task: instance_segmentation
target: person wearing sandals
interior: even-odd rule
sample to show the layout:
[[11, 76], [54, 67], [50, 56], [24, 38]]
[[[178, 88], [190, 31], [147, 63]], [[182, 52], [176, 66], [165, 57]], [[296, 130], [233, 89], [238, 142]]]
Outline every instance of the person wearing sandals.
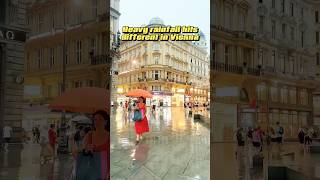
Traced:
[[149, 132], [149, 128], [148, 121], [146, 115], [146, 111], [145, 98], [143, 97], [139, 97], [138, 100], [137, 104], [135, 108], [135, 110], [140, 110], [140, 111], [142, 114], [142, 120], [140, 121], [135, 121], [136, 141], [136, 143], [138, 143], [143, 139], [143, 133]]

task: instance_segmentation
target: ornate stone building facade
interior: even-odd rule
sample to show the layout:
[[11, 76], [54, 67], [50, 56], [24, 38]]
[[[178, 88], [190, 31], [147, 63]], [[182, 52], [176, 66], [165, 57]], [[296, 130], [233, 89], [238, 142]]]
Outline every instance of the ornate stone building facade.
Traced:
[[30, 29], [29, 36], [26, 43], [25, 62], [25, 100], [29, 103], [37, 103], [46, 104], [63, 91], [63, 60], [65, 54], [66, 74], [65, 82], [66, 89], [89, 86], [100, 87], [107, 87], [109, 85], [111, 62], [108, 53], [110, 48], [109, 43], [110, 38], [108, 22], [109, 10], [107, 1], [103, 0], [48, 0], [46, 1], [29, 1], [27, 11], [27, 24]]
[[22, 110], [23, 106], [22, 102], [23, 90], [23, 70], [24, 66], [23, 62], [24, 58], [24, 43], [26, 38], [25, 17], [25, 2], [21, 0], [8, 0], [0, 2], [0, 142], [2, 135], [2, 130], [4, 125], [10, 125], [13, 129], [14, 141], [19, 140], [21, 130]]
[[211, 25], [211, 88], [214, 101], [211, 112], [213, 120], [213, 129], [220, 132], [214, 139], [218, 141], [234, 139], [232, 133], [238, 126], [251, 127], [261, 126], [265, 131], [279, 121], [285, 128], [287, 138], [295, 138], [299, 128], [313, 124], [312, 92], [316, 89], [316, 58], [313, 48], [314, 23], [309, 20], [313, 17], [313, 5], [310, 1], [268, 0], [251, 1], [247, 0], [213, 0], [212, 4]]
[[[206, 40], [203, 34], [201, 34], [201, 41], [197, 44], [190, 42], [155, 42], [151, 41], [133, 42], [122, 42], [120, 49], [121, 57], [117, 64], [119, 71], [117, 85], [118, 101], [125, 101], [123, 94], [132, 89], [146, 89], [154, 94], [154, 101], [158, 104], [162, 101], [164, 106], [183, 106], [183, 102], [195, 102], [202, 103], [208, 101], [209, 83], [209, 61], [207, 52], [202, 45], [205, 45]], [[159, 18], [153, 18], [147, 26], [153, 26], [164, 25], [164, 22]]]
[[120, 37], [119, 26], [120, 12], [120, 0], [111, 0], [110, 5], [111, 9], [110, 10], [110, 42], [112, 63], [112, 67], [111, 74], [112, 74], [111, 81], [111, 101], [112, 103], [116, 101], [116, 91], [117, 93], [116, 83], [118, 78], [117, 74], [118, 74], [117, 60], [118, 61], [120, 57], [119, 50], [120, 44], [120, 40], [119, 35]]

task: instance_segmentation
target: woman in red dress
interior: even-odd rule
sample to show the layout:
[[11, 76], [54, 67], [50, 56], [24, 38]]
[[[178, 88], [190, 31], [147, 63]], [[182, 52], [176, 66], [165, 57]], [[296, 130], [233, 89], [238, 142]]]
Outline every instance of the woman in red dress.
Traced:
[[143, 137], [142, 138], [143, 133], [148, 132], [149, 132], [149, 128], [148, 121], [146, 115], [146, 111], [145, 98], [141, 97], [138, 100], [138, 102], [136, 108], [137, 109], [141, 111], [143, 119], [140, 121], [136, 121], [135, 123], [136, 139], [136, 143], [139, 143], [140, 139], [141, 141]]

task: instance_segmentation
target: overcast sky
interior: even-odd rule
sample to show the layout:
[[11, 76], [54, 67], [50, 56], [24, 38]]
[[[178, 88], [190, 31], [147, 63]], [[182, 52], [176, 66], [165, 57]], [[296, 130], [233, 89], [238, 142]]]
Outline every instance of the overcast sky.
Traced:
[[140, 26], [144, 24], [147, 25], [152, 17], [159, 17], [164, 21], [165, 25], [169, 25], [173, 26], [178, 25], [190, 25], [199, 27], [201, 31], [205, 34], [207, 40], [207, 44], [209, 45], [210, 31], [210, 0], [120, 0], [120, 14], [121, 12], [120, 21], [120, 32], [122, 27], [126, 25], [131, 26]]

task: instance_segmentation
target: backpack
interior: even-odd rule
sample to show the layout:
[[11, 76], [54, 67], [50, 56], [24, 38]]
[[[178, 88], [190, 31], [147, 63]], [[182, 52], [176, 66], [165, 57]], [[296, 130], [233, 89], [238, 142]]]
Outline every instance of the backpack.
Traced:
[[280, 135], [284, 134], [284, 130], [283, 127], [280, 127], [279, 130], [279, 134], [282, 134]]

